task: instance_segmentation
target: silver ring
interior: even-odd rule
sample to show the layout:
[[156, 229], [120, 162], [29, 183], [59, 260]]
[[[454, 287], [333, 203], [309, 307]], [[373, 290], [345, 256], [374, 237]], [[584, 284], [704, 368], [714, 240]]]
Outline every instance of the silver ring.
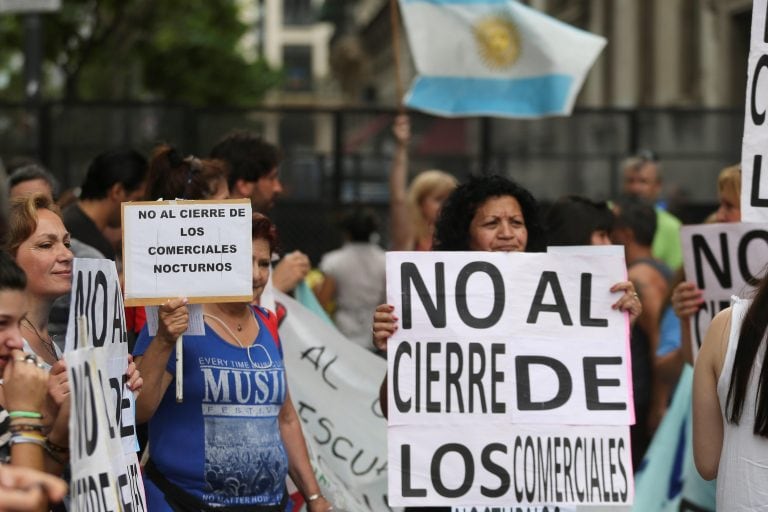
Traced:
[[37, 365], [38, 368], [41, 369], [45, 369], [46, 367], [46, 365], [42, 363], [38, 362]]
[[638, 293], [634, 292], [633, 291], [633, 296], [635, 299], [639, 299], [639, 297]]
[[35, 354], [27, 354], [24, 356], [24, 360], [28, 363], [35, 364], [38, 362], [37, 357]]

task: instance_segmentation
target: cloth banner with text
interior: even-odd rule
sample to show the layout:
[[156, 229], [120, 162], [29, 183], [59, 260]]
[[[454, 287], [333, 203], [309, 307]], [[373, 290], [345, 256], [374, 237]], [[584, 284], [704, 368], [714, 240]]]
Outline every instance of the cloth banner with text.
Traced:
[[285, 294], [274, 289], [276, 302], [285, 309], [285, 316], [279, 328], [290, 392], [296, 410], [302, 422], [302, 427], [315, 473], [323, 492], [334, 505], [334, 510], [354, 512], [360, 511], [389, 512], [386, 493], [387, 460], [386, 441], [386, 426], [378, 400], [378, 391], [386, 370], [385, 360], [346, 339], [336, 328], [320, 316]]
[[451, 506], [455, 507], [565, 505], [625, 506], [631, 504], [634, 495], [628, 426], [635, 421], [632, 397], [628, 315], [611, 308], [621, 294], [609, 292], [611, 285], [626, 279], [626, 266], [622, 256], [465, 252], [391, 252], [387, 254], [387, 302], [394, 305], [399, 327], [388, 343], [388, 402], [389, 503], [393, 506]]

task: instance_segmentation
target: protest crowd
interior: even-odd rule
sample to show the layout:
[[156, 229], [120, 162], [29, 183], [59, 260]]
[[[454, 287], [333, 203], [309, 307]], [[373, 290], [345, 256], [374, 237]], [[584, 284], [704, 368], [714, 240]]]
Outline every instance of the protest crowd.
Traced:
[[[463, 180], [439, 169], [411, 168], [411, 117], [403, 107], [390, 118], [393, 150], [388, 177], [388, 215], [355, 204], [340, 215], [344, 243], [314, 262], [301, 250], [282, 251], [279, 226], [269, 216], [283, 194], [281, 149], [258, 133], [234, 128], [202, 155], [188, 155], [170, 143], [158, 143], [149, 154], [119, 146], [93, 155], [78, 187], [62, 191], [55, 171], [30, 158], [9, 158], [0, 185], [0, 511], [146, 512], [511, 511], [743, 511], [768, 508], [768, 253], [766, 224], [742, 220], [742, 189], [758, 207], [760, 158], [755, 157], [756, 175], [739, 163], [722, 169], [715, 184], [719, 205], [697, 224], [684, 225], [668, 208], [663, 195], [664, 161], [650, 149], [624, 156], [620, 163], [621, 191], [609, 199], [568, 194], [545, 204], [515, 179], [516, 169], [478, 173]], [[605, 42], [590, 36], [586, 60], [591, 63]], [[426, 88], [414, 91], [411, 100], [430, 99]]]

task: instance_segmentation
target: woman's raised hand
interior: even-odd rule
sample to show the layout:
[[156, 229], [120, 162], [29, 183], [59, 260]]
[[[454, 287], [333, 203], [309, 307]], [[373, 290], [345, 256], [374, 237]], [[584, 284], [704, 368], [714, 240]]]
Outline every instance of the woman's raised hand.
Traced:
[[34, 354], [27, 354], [20, 350], [13, 350], [3, 373], [3, 388], [5, 400], [5, 408], [9, 411], [24, 411], [41, 413], [48, 391], [48, 372], [42, 368]]
[[373, 343], [376, 348], [381, 351], [386, 351], [388, 339], [394, 334], [398, 327], [398, 317], [394, 315], [394, 306], [387, 304], [382, 304], [376, 307], [373, 317], [372, 333], [373, 335]]
[[699, 310], [704, 302], [703, 293], [694, 283], [687, 281], [683, 281], [677, 285], [673, 291], [671, 298], [671, 302], [675, 313], [681, 320], [687, 320]]
[[630, 281], [624, 281], [614, 284], [610, 289], [611, 292], [623, 292], [622, 296], [612, 305], [612, 309], [617, 309], [629, 313], [631, 326], [641, 314], [643, 309], [641, 301], [633, 283]]
[[178, 298], [169, 300], [159, 307], [158, 314], [158, 328], [157, 337], [169, 344], [174, 344], [179, 336], [180, 336], [187, 330], [189, 318], [188, 311], [186, 306], [188, 302], [188, 298]]

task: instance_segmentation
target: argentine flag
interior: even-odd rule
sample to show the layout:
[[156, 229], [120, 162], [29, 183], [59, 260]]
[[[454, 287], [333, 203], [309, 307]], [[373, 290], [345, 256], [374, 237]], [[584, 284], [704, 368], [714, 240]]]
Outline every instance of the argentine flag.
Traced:
[[512, 0], [399, 0], [417, 73], [405, 100], [408, 107], [442, 116], [460, 116], [483, 115], [506, 117], [534, 117], [569, 114], [588, 71], [606, 43], [604, 38], [575, 28]]

